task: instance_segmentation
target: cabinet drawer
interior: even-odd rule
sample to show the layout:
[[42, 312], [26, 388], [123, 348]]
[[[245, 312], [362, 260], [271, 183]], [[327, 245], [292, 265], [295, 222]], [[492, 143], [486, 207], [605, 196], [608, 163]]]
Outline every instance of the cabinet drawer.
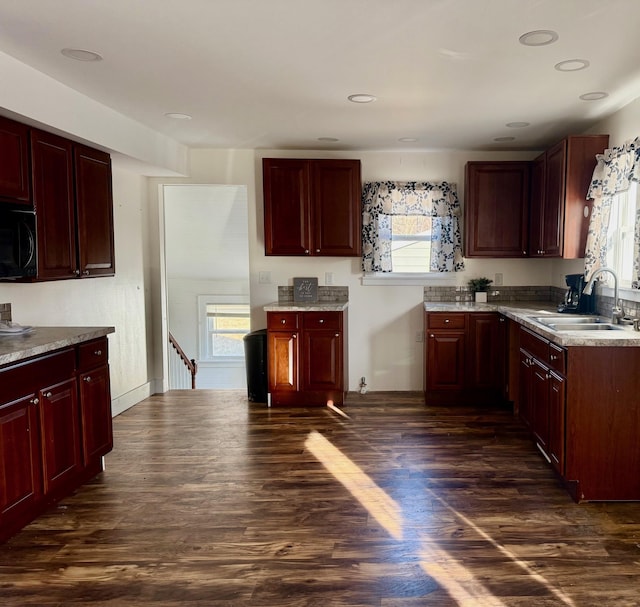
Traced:
[[564, 375], [566, 372], [566, 351], [562, 348], [553, 343], [549, 343], [549, 365], [551, 368]]
[[267, 328], [271, 330], [295, 330], [299, 328], [299, 324], [298, 313], [294, 312], [267, 312]]
[[543, 362], [548, 364], [549, 354], [549, 342], [545, 339], [529, 330], [521, 326], [520, 331], [520, 347], [527, 351]]
[[428, 328], [433, 329], [464, 329], [465, 327], [466, 314], [462, 313], [428, 313]]
[[108, 361], [108, 341], [106, 337], [98, 339], [83, 343], [78, 346], [78, 368], [80, 372], [99, 366], [106, 365]]
[[305, 312], [302, 317], [303, 319], [303, 325], [305, 330], [331, 330], [340, 331], [342, 327], [341, 319], [343, 315], [339, 312]]

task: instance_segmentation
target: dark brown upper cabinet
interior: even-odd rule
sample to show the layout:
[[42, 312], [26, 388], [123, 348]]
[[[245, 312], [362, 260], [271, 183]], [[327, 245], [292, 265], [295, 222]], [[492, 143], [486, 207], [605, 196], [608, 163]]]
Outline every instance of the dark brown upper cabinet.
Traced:
[[37, 280], [48, 280], [113, 275], [115, 270], [114, 256], [111, 171], [110, 157], [106, 153], [74, 143], [62, 137], [34, 129], [31, 134], [33, 198], [36, 215], [36, 229], [38, 244], [38, 269]]
[[608, 135], [582, 135], [568, 137], [554, 145], [534, 161], [533, 170], [530, 233], [531, 250], [530, 257], [561, 257], [567, 259], [584, 258], [587, 234], [592, 204], [586, 197], [596, 163], [596, 154], [602, 153], [608, 145]]
[[528, 256], [528, 231], [531, 163], [527, 161], [476, 161], [467, 163], [465, 177], [465, 257], [510, 258]]
[[25, 125], [0, 116], [0, 201], [7, 202], [22, 206], [31, 206], [31, 191], [29, 175], [29, 127]]
[[263, 165], [265, 247], [265, 255], [301, 256], [361, 256], [361, 173], [359, 160], [327, 159], [284, 159], [264, 158]]

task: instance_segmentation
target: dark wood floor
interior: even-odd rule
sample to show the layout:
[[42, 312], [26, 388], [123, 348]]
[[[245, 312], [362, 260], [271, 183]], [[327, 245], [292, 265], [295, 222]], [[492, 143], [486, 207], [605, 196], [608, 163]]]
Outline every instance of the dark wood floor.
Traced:
[[243, 392], [178, 391], [150, 398], [114, 419], [115, 449], [107, 458], [105, 472], [0, 547], [0, 605], [49, 607], [87, 604], [96, 606], [357, 607], [640, 606], [640, 503], [575, 505], [507, 410], [424, 407], [420, 394], [390, 393], [351, 395], [342, 415], [329, 409], [271, 409], [247, 402]]

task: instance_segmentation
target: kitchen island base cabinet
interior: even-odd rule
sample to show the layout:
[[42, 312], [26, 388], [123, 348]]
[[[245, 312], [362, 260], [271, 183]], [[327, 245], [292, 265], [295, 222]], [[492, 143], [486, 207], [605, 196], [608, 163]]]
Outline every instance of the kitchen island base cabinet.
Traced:
[[[112, 447], [112, 426], [108, 368], [106, 364], [107, 341], [105, 337], [0, 368], [0, 542], [5, 540], [36, 517], [48, 507], [64, 497], [102, 470], [102, 458]], [[84, 373], [78, 376], [78, 371], [83, 368], [83, 348], [103, 352], [103, 357]], [[89, 373], [97, 381], [86, 381]]]
[[314, 406], [332, 404], [343, 405], [347, 382], [345, 366], [346, 332], [346, 312], [327, 311], [293, 312], [267, 312], [267, 336], [269, 399], [270, 405]]

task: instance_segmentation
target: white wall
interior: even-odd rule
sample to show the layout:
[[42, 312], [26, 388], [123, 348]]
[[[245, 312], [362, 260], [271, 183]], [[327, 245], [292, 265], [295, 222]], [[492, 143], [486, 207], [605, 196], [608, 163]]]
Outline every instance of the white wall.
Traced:
[[143, 210], [147, 203], [146, 178], [114, 167], [113, 177], [116, 276], [107, 278], [76, 279], [30, 284], [14, 284], [0, 283], [0, 302], [11, 302], [13, 320], [21, 324], [39, 326], [114, 326], [116, 333], [109, 335], [111, 389], [116, 414], [151, 393], [147, 383], [151, 363], [147, 356], [147, 318], [145, 302], [145, 282], [143, 224]]

